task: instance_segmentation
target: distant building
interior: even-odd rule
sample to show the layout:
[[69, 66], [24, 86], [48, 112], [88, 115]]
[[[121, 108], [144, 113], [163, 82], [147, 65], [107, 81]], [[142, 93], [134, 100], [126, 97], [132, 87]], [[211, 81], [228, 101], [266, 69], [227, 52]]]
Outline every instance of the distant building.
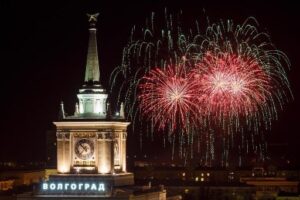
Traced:
[[276, 200], [300, 200], [300, 194], [298, 193], [287, 193], [281, 192], [283, 193], [279, 193], [276, 198]]
[[256, 194], [256, 198], [261, 200], [268, 199], [275, 199], [278, 195], [281, 192], [294, 193], [298, 193], [299, 181], [290, 181], [285, 178], [275, 177], [243, 177], [239, 180], [243, 183], [246, 183], [247, 185], [251, 185], [255, 187]]
[[299, 176], [300, 170], [275, 170], [272, 168], [266, 170], [261, 167], [257, 167], [247, 170], [236, 170], [214, 169], [192, 169], [181, 167], [170, 167], [142, 165], [136, 165], [135, 174], [135, 179], [137, 183], [144, 184], [150, 181], [153, 185], [158, 184], [164, 184], [169, 194], [177, 195], [176, 194], [182, 195], [184, 199], [247, 199], [263, 200], [268, 199], [275, 199], [284, 192], [294, 194], [294, 197], [299, 191]]
[[0, 191], [3, 191], [12, 190], [14, 186], [15, 179], [11, 178], [1, 179], [0, 177]]
[[231, 185], [219, 185], [217, 186], [212, 186], [204, 187], [204, 190], [201, 196], [203, 197], [202, 199], [216, 200], [220, 200], [222, 199], [227, 200], [225, 199], [236, 200], [253, 200], [255, 196], [255, 188], [250, 186], [244, 185], [235, 185], [237, 186]]
[[23, 185], [30, 185], [35, 183], [39, 183], [41, 181], [45, 178], [45, 170], [12, 170], [8, 171], [4, 171], [0, 173], [0, 177], [3, 178], [14, 180], [14, 182], [13, 186], [15, 187]]

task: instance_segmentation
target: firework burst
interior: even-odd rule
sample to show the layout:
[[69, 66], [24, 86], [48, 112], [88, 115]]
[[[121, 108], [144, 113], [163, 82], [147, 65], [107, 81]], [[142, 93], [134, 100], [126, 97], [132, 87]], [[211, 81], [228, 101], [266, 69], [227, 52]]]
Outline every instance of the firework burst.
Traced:
[[142, 112], [141, 113], [149, 119], [154, 119], [154, 124], [158, 126], [158, 128], [163, 129], [168, 125], [173, 130], [178, 126], [183, 129], [187, 128], [188, 123], [193, 122], [195, 117], [194, 116], [197, 110], [198, 106], [195, 102], [196, 97], [197, 99], [196, 87], [192, 84], [190, 82], [186, 76], [181, 66], [168, 66], [166, 69], [154, 68], [146, 75], [141, 79], [141, 83], [139, 86], [140, 90], [139, 99], [139, 105]]
[[256, 61], [249, 58], [244, 58], [228, 53], [223, 53], [216, 55], [210, 53], [206, 53], [202, 61], [198, 63], [192, 73], [194, 80], [198, 86], [199, 102], [199, 106], [203, 105], [202, 114], [209, 116], [211, 121], [212, 117], [214, 120], [218, 119], [223, 122], [225, 117], [237, 122], [241, 117], [248, 118], [252, 116], [257, 115], [262, 111], [268, 109], [268, 105], [267, 100], [269, 99], [271, 86], [270, 85], [271, 78]]
[[[195, 158], [198, 154], [201, 165], [208, 166], [221, 163], [222, 166], [228, 166], [231, 161], [240, 164], [244, 161], [244, 156], [253, 153], [263, 160], [266, 152], [264, 131], [271, 127], [271, 122], [276, 119], [278, 112], [292, 95], [286, 73], [286, 69], [290, 66], [289, 60], [283, 52], [275, 48], [267, 34], [258, 30], [258, 22], [253, 18], [248, 18], [243, 24], [235, 25], [230, 20], [209, 24], [202, 32], [197, 22], [195, 28], [183, 29], [179, 18], [166, 13], [160, 24], [155, 24], [154, 13], [144, 28], [139, 29], [134, 26], [128, 44], [124, 47], [122, 64], [113, 71], [110, 79], [111, 91], [118, 90], [117, 103], [124, 101], [127, 117], [132, 123], [133, 132], [149, 133], [153, 139], [153, 134], [159, 130], [165, 133], [164, 139], [173, 145], [172, 150], [172, 158], [177, 149], [181, 158]], [[176, 140], [180, 144], [176, 147]], [[139, 138], [144, 138], [142, 133]]]
[[272, 120], [277, 119], [277, 111], [287, 100], [291, 93], [284, 68], [289, 65], [289, 61], [283, 52], [276, 50], [266, 34], [258, 31], [256, 26], [251, 24], [248, 20], [256, 22], [253, 18], [249, 18], [244, 24], [235, 26], [229, 19], [225, 25], [223, 22], [208, 27], [202, 42], [199, 46], [200, 52], [195, 53], [194, 57], [196, 63], [192, 73], [199, 87], [199, 104], [204, 105], [205, 110], [204, 112], [208, 121], [213, 121], [217, 122], [223, 127], [228, 130], [235, 131], [242, 131], [245, 127], [249, 130], [258, 132], [261, 127], [270, 128]]
[[[168, 14], [165, 10], [165, 17], [160, 21], [164, 22], [158, 26], [155, 23], [155, 13], [152, 13], [151, 20], [147, 20], [146, 26], [141, 28], [133, 27], [131, 33], [130, 39], [127, 45], [124, 47], [123, 52], [122, 64], [113, 71], [110, 78], [111, 91], [117, 88], [118, 95], [116, 98], [119, 104], [124, 101], [127, 117], [133, 124], [132, 129], [136, 127], [136, 122], [140, 122], [141, 110], [145, 111], [147, 109], [141, 109], [141, 107], [138, 103], [138, 98], [139, 85], [143, 77], [147, 76], [147, 73], [156, 68], [164, 71], [170, 66], [181, 66], [181, 76], [189, 70], [191, 59], [188, 59], [192, 56], [189, 53], [193, 46], [192, 42], [193, 38], [190, 34], [186, 35], [182, 28], [179, 21], [173, 20], [174, 16]], [[123, 80], [120, 85], [117, 80]], [[176, 128], [180, 128], [179, 124]]]

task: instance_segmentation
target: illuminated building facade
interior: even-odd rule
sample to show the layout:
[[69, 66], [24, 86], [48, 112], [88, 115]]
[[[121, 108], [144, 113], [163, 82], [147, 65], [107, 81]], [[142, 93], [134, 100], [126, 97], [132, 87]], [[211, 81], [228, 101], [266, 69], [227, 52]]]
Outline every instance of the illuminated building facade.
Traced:
[[67, 115], [64, 110], [64, 105], [61, 103], [59, 119], [54, 123], [56, 127], [57, 165], [57, 174], [50, 175], [35, 188], [32, 194], [22, 194], [17, 196], [17, 199], [27, 200], [32, 199], [76, 199], [93, 199], [97, 198], [112, 199], [132, 199], [147, 200], [155, 199], [166, 200], [166, 190], [162, 187], [156, 188], [152, 187], [145, 189], [134, 185], [134, 179], [132, 173], [127, 172], [126, 165], [126, 147], [127, 127], [130, 123], [125, 120], [123, 103], [117, 116], [112, 116], [110, 110], [109, 102], [107, 101], [108, 95], [100, 82], [100, 72], [97, 48], [96, 25], [98, 14], [93, 15], [88, 15], [90, 24], [89, 31], [89, 42], [84, 83], [77, 96], [79, 101], [75, 106], [75, 111], [73, 115]]
[[74, 116], [66, 116], [62, 102], [61, 106], [60, 115], [60, 120], [54, 123], [57, 129], [57, 167], [58, 173], [84, 173], [105, 174], [126, 173], [126, 144], [127, 126], [130, 124], [124, 120], [124, 116], [111, 116], [109, 109], [109, 102], [107, 102], [108, 95], [100, 83], [100, 74], [97, 49], [96, 24], [98, 14], [89, 16], [90, 27], [89, 30], [89, 44], [88, 51], [85, 74], [85, 81], [77, 96], [79, 103], [76, 103]]
[[[115, 188], [122, 186], [132, 186], [134, 183], [132, 173], [128, 173], [126, 169], [126, 147], [127, 127], [130, 123], [125, 121], [123, 104], [121, 106], [120, 115], [116, 116], [112, 116], [110, 112], [109, 102], [107, 101], [108, 95], [106, 91], [100, 83], [100, 72], [97, 47], [97, 32], [96, 25], [98, 14], [88, 15], [89, 19], [89, 40], [84, 82], [77, 95], [78, 101], [75, 106], [75, 111], [73, 115], [67, 115], [64, 110], [64, 106], [61, 102], [59, 118], [55, 123], [56, 129], [57, 163], [57, 174], [48, 176], [50, 177], [41, 183], [34, 193], [34, 198], [47, 198], [51, 196], [85, 197], [110, 197], [115, 196]], [[25, 197], [19, 196], [23, 200]]]

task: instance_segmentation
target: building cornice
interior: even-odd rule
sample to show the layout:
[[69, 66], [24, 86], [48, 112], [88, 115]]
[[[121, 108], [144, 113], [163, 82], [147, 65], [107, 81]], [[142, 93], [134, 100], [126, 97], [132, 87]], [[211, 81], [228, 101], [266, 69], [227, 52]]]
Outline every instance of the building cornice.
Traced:
[[60, 121], [58, 122], [53, 122], [57, 128], [58, 129], [63, 129], [82, 128], [86, 128], [91, 129], [89, 128], [98, 129], [112, 128], [117, 129], [126, 129], [130, 122], [118, 121]]

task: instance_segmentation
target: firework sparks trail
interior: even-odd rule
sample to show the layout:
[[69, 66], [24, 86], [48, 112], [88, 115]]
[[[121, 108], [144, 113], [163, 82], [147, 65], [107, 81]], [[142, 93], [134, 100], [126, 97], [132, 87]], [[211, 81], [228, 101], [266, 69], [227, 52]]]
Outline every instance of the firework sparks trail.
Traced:
[[[144, 132], [140, 129], [147, 127], [147, 136], [150, 131], [153, 138], [153, 132], [165, 131], [169, 142], [173, 144], [173, 151], [177, 149], [180, 155], [184, 152], [189, 152], [192, 157], [197, 157], [195, 151], [199, 154], [201, 165], [210, 166], [219, 160], [222, 166], [228, 166], [232, 155], [239, 154], [239, 166], [244, 155], [253, 152], [263, 158], [265, 153], [264, 140], [264, 130], [270, 128], [273, 120], [277, 119], [278, 111], [292, 96], [286, 70], [290, 65], [288, 58], [282, 51], [276, 49], [267, 34], [258, 30], [258, 22], [253, 18], [249, 18], [242, 24], [236, 25], [230, 20], [210, 24], [201, 31], [197, 21], [195, 30], [190, 27], [186, 29], [182, 28], [182, 23], [175, 17], [165, 13], [165, 22], [159, 25], [155, 24], [154, 12], [151, 19], [146, 23], [146, 27], [140, 29], [133, 27], [130, 40], [123, 50], [122, 64], [114, 70], [110, 78], [111, 90], [118, 90], [117, 103], [124, 101], [127, 118], [132, 121], [133, 129], [137, 128], [139, 132]], [[180, 144], [178, 148], [174, 148], [176, 141]], [[147, 119], [147, 126], [141, 126]], [[188, 138], [188, 142], [179, 138]], [[191, 152], [184, 149], [191, 148]], [[118, 84], [120, 77], [122, 82]]]
[[263, 107], [268, 105], [266, 102], [270, 95], [271, 86], [270, 85], [271, 78], [262, 68], [255, 59], [245, 58], [228, 53], [219, 53], [218, 55], [214, 55], [208, 52], [204, 56], [201, 62], [197, 63], [191, 74], [193, 74], [194, 81], [198, 86], [199, 102], [199, 106], [203, 105], [205, 106], [201, 109], [203, 114], [210, 117], [209, 121], [218, 119], [220, 122], [224, 121], [223, 118], [228, 118], [234, 121], [233, 118], [249, 117], [260, 114], [258, 113], [267, 109]]
[[168, 66], [165, 70], [157, 68], [152, 69], [150, 72], [141, 79], [140, 90], [140, 95], [138, 96], [140, 103], [139, 105], [143, 115], [150, 119], [154, 119], [154, 123], [161, 129], [165, 129], [166, 125], [170, 124], [171, 129], [175, 129], [177, 125], [178, 126], [184, 129], [187, 128], [187, 123], [194, 118], [193, 113], [194, 115], [197, 110], [198, 105], [194, 102], [197, 98], [196, 87], [192, 84], [190, 82], [183, 71], [181, 66]]
[[226, 131], [235, 132], [240, 132], [246, 129], [258, 133], [262, 129], [270, 129], [272, 120], [277, 119], [277, 110], [285, 104], [291, 95], [289, 84], [285, 71], [285, 67], [290, 65], [289, 61], [284, 53], [274, 48], [267, 34], [259, 32], [256, 25], [251, 24], [251, 19], [257, 25], [256, 19], [249, 18], [241, 25], [234, 26], [233, 22], [228, 20], [226, 24], [222, 21], [207, 27], [206, 33], [202, 36], [203, 40], [197, 48], [202, 50], [194, 53], [195, 62], [194, 69], [191, 70], [195, 80], [198, 84], [199, 90], [199, 104], [205, 106], [200, 111], [206, 115], [207, 121], [214, 122]]

